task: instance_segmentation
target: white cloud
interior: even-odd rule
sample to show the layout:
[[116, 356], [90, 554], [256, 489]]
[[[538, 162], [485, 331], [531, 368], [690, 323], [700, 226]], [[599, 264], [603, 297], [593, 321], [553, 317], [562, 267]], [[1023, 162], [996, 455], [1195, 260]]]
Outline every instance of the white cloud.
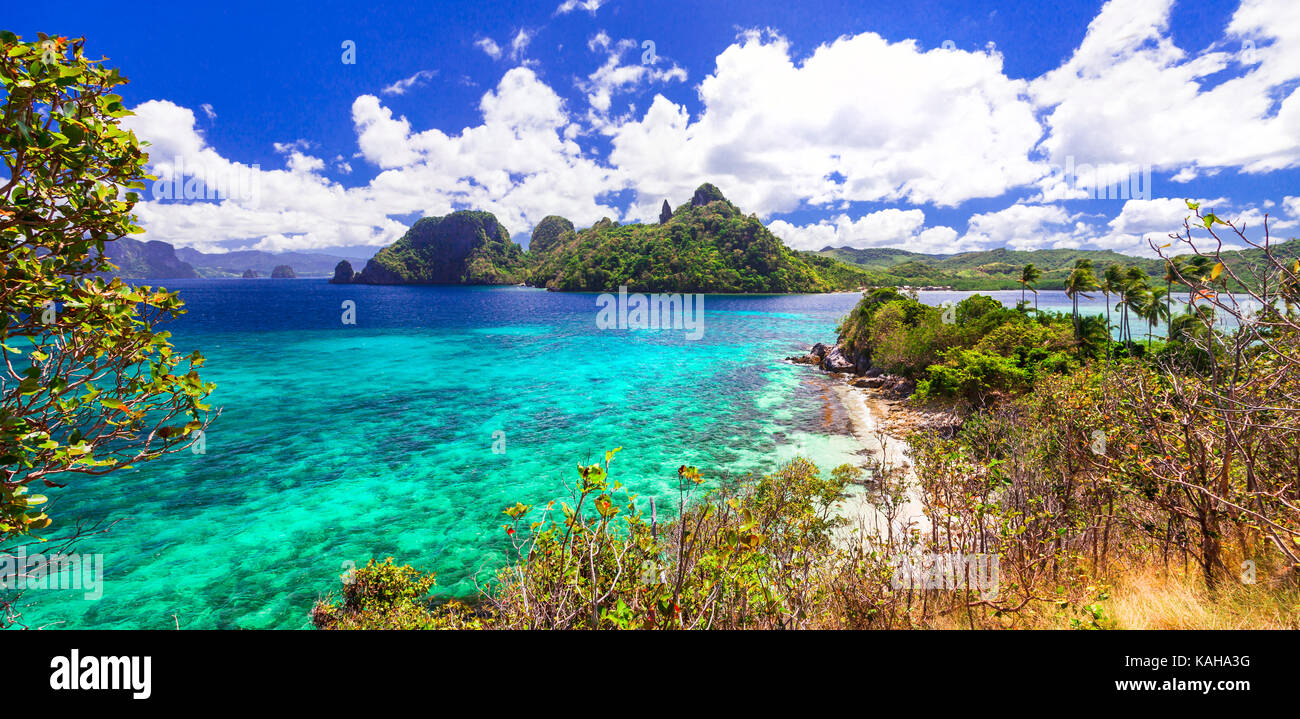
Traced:
[[[1060, 67], [1031, 82], [1030, 92], [1036, 103], [1047, 110], [1044, 120], [1050, 133], [1041, 146], [1058, 164], [1068, 156], [1090, 163], [1136, 163], [1178, 173], [1177, 181], [1189, 180], [1198, 168], [1239, 167], [1250, 173], [1300, 165], [1300, 96], [1294, 84], [1300, 75], [1300, 4], [1290, 0], [1244, 0], [1228, 25], [1225, 38], [1203, 53], [1190, 54], [1173, 43], [1168, 22], [1173, 0], [1111, 0], [1105, 4], [1072, 57]], [[1228, 43], [1249, 40], [1257, 44], [1253, 57], [1243, 58]], [[1239, 75], [1215, 85], [1209, 77], [1225, 69]]]
[[204, 113], [208, 120], [214, 120], [218, 116], [211, 104], [207, 103], [202, 103], [200, 108]]
[[866, 214], [853, 221], [846, 213], [835, 218], [801, 226], [795, 226], [783, 220], [772, 221], [768, 226], [772, 232], [783, 239], [788, 246], [802, 250], [818, 250], [828, 247], [849, 247], [858, 249], [876, 247], [901, 247], [914, 238], [923, 227], [925, 220], [924, 212], [918, 209], [902, 210], [892, 208]]
[[[1101, 249], [1110, 249], [1127, 254], [1146, 256], [1154, 255], [1149, 245], [1153, 241], [1157, 247], [1171, 242], [1169, 234], [1182, 232], [1184, 220], [1194, 214], [1187, 206], [1185, 198], [1159, 198], [1147, 200], [1129, 200], [1118, 215], [1110, 220], [1105, 233], [1093, 239], [1092, 244]], [[1212, 200], [1199, 200], [1205, 208], [1227, 202], [1223, 197]]]
[[844, 213], [833, 219], [797, 227], [783, 220], [775, 220], [767, 226], [791, 248], [803, 250], [818, 250], [828, 247], [848, 247], [858, 249], [885, 247], [901, 248], [919, 252], [948, 253], [979, 249], [964, 238], [959, 240], [957, 231], [945, 226], [925, 227], [925, 215], [921, 209], [904, 210], [889, 208], [864, 215], [854, 220]]
[[598, 48], [603, 49], [608, 49], [612, 43], [612, 38], [603, 30], [599, 30], [595, 36], [588, 40], [587, 46], [590, 51], [595, 52]]
[[497, 43], [490, 38], [483, 37], [475, 40], [474, 45], [479, 48], [489, 56], [494, 59], [499, 59], [502, 55], [502, 49]]
[[782, 220], [773, 221], [768, 227], [794, 249], [817, 250], [830, 246], [858, 248], [891, 247], [930, 253], [955, 253], [1005, 246], [1015, 249], [1034, 249], [1050, 247], [1077, 247], [1092, 227], [1068, 214], [1062, 207], [1051, 205], [1015, 204], [998, 211], [972, 215], [964, 235], [947, 226], [926, 227], [924, 212], [918, 208], [905, 210], [890, 208], [870, 213], [853, 220], [843, 213], [834, 219], [802, 226], [794, 226]]
[[1055, 205], [1015, 204], [999, 211], [975, 214], [969, 218], [967, 231], [964, 239], [968, 244], [984, 247], [1008, 246], [1018, 250], [1077, 246], [1078, 239], [1075, 233], [1087, 225], [1072, 224], [1074, 220], [1062, 207]]
[[406, 228], [386, 215], [391, 214], [365, 187], [349, 190], [318, 175], [325, 163], [302, 152], [309, 144], [302, 140], [275, 144], [276, 151], [286, 155], [287, 170], [267, 170], [226, 159], [210, 146], [197, 128], [192, 110], [167, 101], [152, 100], [139, 105], [123, 124], [150, 143], [150, 169], [164, 184], [179, 173], [184, 178], [199, 176], [217, 185], [242, 187], [247, 193], [234, 192], [219, 201], [182, 203], [160, 199], [151, 193], [135, 209], [148, 238], [166, 241], [179, 246], [210, 250], [229, 249], [231, 242], [248, 245], [273, 235], [283, 236], [275, 242], [295, 248], [387, 244], [399, 237]]
[[[440, 215], [459, 208], [492, 211], [511, 231], [524, 232], [547, 214], [561, 214], [587, 226], [603, 216], [620, 218], [619, 209], [598, 201], [605, 193], [619, 189], [609, 169], [586, 157], [571, 137], [572, 122], [560, 98], [527, 67], [517, 67], [505, 73], [497, 87], [481, 96], [482, 123], [452, 136], [435, 129], [414, 133], [407, 118], [397, 117], [372, 94], [356, 98], [352, 111], [362, 158], [384, 170], [365, 186], [346, 188], [322, 175], [326, 162], [305, 152], [311, 144], [303, 140], [275, 144], [276, 151], [286, 156], [286, 169], [268, 171], [228, 161], [210, 147], [195, 126], [194, 112], [165, 101], [150, 101], [138, 106], [128, 123], [141, 138], [153, 142], [153, 171], [168, 177], [174, 164], [215, 177], [243, 173], [255, 177], [256, 196], [211, 202], [182, 203], [153, 200], [136, 206], [149, 238], [207, 249], [229, 248], [231, 243], [262, 248], [295, 249], [392, 243], [406, 228], [390, 217], [409, 214]], [[332, 163], [343, 172], [352, 169], [339, 155]]]
[[412, 87], [436, 76], [438, 71], [436, 70], [421, 70], [411, 76], [397, 81], [381, 90], [381, 94], [392, 95], [403, 95]]
[[640, 47], [635, 40], [625, 39], [615, 43], [605, 34], [598, 46], [608, 51], [606, 62], [583, 81], [578, 81], [578, 87], [586, 93], [591, 109], [586, 118], [593, 128], [603, 130], [630, 119], [626, 116], [610, 122], [609, 113], [614, 94], [634, 91], [652, 83], [686, 82], [687, 72], [675, 63], [670, 67], [658, 67], [653, 64], [640, 63], [629, 65], [622, 64], [623, 56], [630, 50]]
[[607, 0], [566, 0], [562, 4], [558, 6], [554, 14], [561, 15], [566, 14], [578, 9], [582, 9], [594, 16], [599, 8], [607, 2]]
[[[1146, 237], [1163, 243], [1187, 213], [1183, 200], [1150, 197], [1116, 204], [1070, 212], [1062, 203], [1088, 194], [1049, 171], [1069, 159], [1099, 167], [1151, 165], [1178, 185], [1236, 168], [1252, 174], [1300, 166], [1300, 8], [1294, 0], [1243, 0], [1220, 36], [1193, 53], [1176, 46], [1170, 32], [1170, 0], [1109, 0], [1094, 19], [1078, 49], [1057, 69], [1031, 80], [1007, 78], [999, 51], [922, 50], [914, 40], [890, 42], [873, 33], [844, 36], [797, 55], [787, 40], [772, 31], [743, 33], [716, 58], [712, 72], [697, 85], [698, 112], [658, 94], [639, 110], [627, 102], [648, 88], [687, 82], [685, 68], [623, 60], [640, 46], [599, 30], [586, 44], [604, 60], [575, 83], [582, 94], [573, 109], [531, 69], [537, 60], [525, 58], [537, 31], [517, 29], [505, 48], [486, 36], [473, 43], [490, 57], [518, 62], [480, 100], [481, 123], [456, 131], [417, 128], [385, 105], [379, 96], [403, 94], [434, 75], [422, 70], [350, 105], [359, 152], [325, 161], [306, 139], [274, 144], [286, 166], [266, 171], [227, 159], [207, 144], [191, 110], [162, 100], [143, 103], [127, 124], [151, 142], [152, 167], [164, 178], [177, 171], [256, 176], [260, 199], [185, 204], [151, 201], [138, 206], [151, 238], [196, 246], [230, 245], [296, 248], [388, 243], [404, 229], [390, 217], [470, 208], [494, 211], [508, 228], [521, 233], [546, 214], [566, 215], [581, 227], [605, 215], [620, 220], [654, 220], [665, 197], [680, 203], [703, 181], [714, 182], [742, 209], [762, 216], [820, 209], [827, 219], [799, 226], [777, 219], [770, 226], [796, 248], [893, 246], [941, 253], [989, 247], [1107, 247], [1132, 254], [1149, 254]], [[927, 227], [921, 205], [956, 207], [972, 199], [1003, 197], [1008, 207], [971, 215], [963, 232], [944, 226]], [[348, 188], [323, 176], [326, 169], [347, 175], [360, 160], [381, 171], [367, 185]], [[1300, 225], [1300, 197], [1285, 196], [1273, 228]], [[593, 133], [607, 133], [612, 148], [606, 158], [582, 150], [576, 141]], [[1262, 221], [1261, 205], [1219, 203], [1253, 227]], [[844, 212], [857, 201], [898, 205], [852, 219]], [[556, 12], [596, 11], [604, 2], [568, 0]], [[610, 194], [631, 188], [634, 199], [625, 210], [611, 206]], [[211, 121], [217, 113], [206, 103], [199, 110]]]
[[517, 61], [523, 58], [525, 52], [533, 37], [534, 34], [525, 29], [519, 29], [511, 42], [511, 59]]
[[802, 204], [831, 207], [846, 201], [905, 201], [952, 206], [972, 198], [997, 196], [1041, 178], [1045, 168], [1028, 158], [1042, 131], [1024, 94], [1028, 85], [1003, 76], [1000, 56], [947, 50], [920, 51], [912, 40], [892, 44], [872, 33], [839, 38], [799, 63], [792, 59], [789, 43], [779, 36], [749, 33], [718, 56], [716, 70], [699, 85], [703, 111], [693, 120], [685, 108], [658, 96], [641, 119], [621, 124], [614, 132], [610, 160], [638, 191], [631, 216], [648, 219], [656, 215], [663, 196], [682, 197], [703, 180], [713, 181], [739, 205], [762, 216], [794, 210]]

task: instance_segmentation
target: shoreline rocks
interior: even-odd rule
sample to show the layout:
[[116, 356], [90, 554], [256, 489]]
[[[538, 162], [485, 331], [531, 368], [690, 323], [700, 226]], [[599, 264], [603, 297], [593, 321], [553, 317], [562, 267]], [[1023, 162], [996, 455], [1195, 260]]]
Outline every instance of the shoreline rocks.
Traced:
[[792, 363], [815, 366], [833, 377], [838, 377], [852, 387], [865, 390], [889, 410], [888, 416], [883, 419], [883, 425], [890, 434], [903, 438], [916, 431], [934, 432], [944, 437], [953, 437], [965, 420], [955, 408], [918, 408], [906, 402], [914, 393], [916, 388], [915, 381], [885, 372], [882, 368], [871, 366], [864, 356], [852, 357], [839, 342], [830, 346], [823, 343], [815, 343], [806, 354], [787, 357]]

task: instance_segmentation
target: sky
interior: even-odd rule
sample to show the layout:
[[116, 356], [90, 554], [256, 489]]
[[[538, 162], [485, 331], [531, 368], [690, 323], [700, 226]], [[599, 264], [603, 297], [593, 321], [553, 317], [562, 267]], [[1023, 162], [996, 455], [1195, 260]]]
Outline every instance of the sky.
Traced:
[[160, 178], [136, 210], [148, 238], [203, 250], [319, 251], [364, 258], [397, 239], [415, 219], [463, 209], [490, 210], [524, 246], [534, 224], [553, 213], [585, 228], [605, 216], [620, 222], [655, 221], [665, 199], [678, 206], [706, 181], [796, 249], [895, 247], [936, 254], [988, 249], [1086, 248], [1145, 255], [1183, 225], [1189, 198], [1261, 238], [1265, 215], [1274, 239], [1293, 236], [1300, 221], [1300, 3], [1295, 0], [1063, 0], [1047, 3], [996, 0], [860, 2], [564, 0], [544, 2], [359, 3], [324, 0], [307, 5], [233, 1], [216, 4], [142, 4], [128, 12], [108, 3], [23, 3], [5, 10], [0, 26], [31, 39], [37, 32], [87, 38], [88, 55], [104, 55], [131, 80], [121, 93], [135, 114], [125, 121], [149, 147], [151, 172]]

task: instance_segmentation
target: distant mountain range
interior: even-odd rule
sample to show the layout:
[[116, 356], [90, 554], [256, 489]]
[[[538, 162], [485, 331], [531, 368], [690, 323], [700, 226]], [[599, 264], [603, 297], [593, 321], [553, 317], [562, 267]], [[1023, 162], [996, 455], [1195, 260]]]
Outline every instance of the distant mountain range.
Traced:
[[190, 248], [178, 248], [175, 253], [179, 259], [193, 266], [201, 277], [242, 277], [248, 269], [263, 277], [271, 276], [276, 267], [284, 265], [291, 267], [294, 275], [298, 277], [331, 277], [338, 262], [346, 258], [327, 254], [296, 252], [273, 253], [254, 250], [245, 250], [222, 253], [206, 253]]
[[[1091, 259], [1098, 277], [1110, 265], [1137, 266], [1153, 277], [1164, 277], [1164, 260], [1134, 257], [1107, 250], [1060, 249], [1021, 251], [1004, 248], [955, 254], [925, 254], [890, 248], [855, 249], [846, 247], [826, 247], [817, 254], [851, 264], [870, 272], [877, 286], [950, 286], [957, 290], [985, 290], [1018, 289], [1021, 270], [1027, 264], [1034, 264], [1043, 274], [1037, 285], [1039, 289], [1062, 289], [1067, 276], [1078, 259]], [[1275, 257], [1300, 258], [1300, 239], [1272, 245]], [[1235, 257], [1258, 262], [1263, 250], [1248, 249], [1243, 251], [1222, 253], [1230, 265]]]
[[234, 251], [227, 253], [205, 253], [189, 248], [174, 248], [171, 244], [160, 241], [142, 241], [129, 238], [122, 238], [106, 243], [106, 253], [110, 261], [119, 267], [117, 275], [125, 278], [147, 280], [168, 279], [264, 277], [330, 277], [342, 257], [317, 253], [288, 252], [279, 254], [253, 250]]

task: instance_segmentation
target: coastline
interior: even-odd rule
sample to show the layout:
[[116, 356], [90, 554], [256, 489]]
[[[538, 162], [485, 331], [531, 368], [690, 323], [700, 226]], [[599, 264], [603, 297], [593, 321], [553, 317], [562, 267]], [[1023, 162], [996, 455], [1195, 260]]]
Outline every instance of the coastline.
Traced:
[[[845, 548], [857, 544], [866, 549], [868, 536], [887, 538], [924, 529], [928, 524], [917, 489], [917, 477], [910, 456], [910, 444], [891, 427], [890, 418], [894, 403], [881, 396], [878, 390], [856, 387], [842, 381], [833, 384], [833, 394], [849, 418], [849, 431], [871, 459], [867, 462], [872, 476], [863, 484], [855, 485], [844, 500], [835, 507], [835, 514], [847, 520], [847, 525], [836, 529], [836, 538]], [[892, 518], [881, 510], [882, 492], [888, 486], [900, 491]]]

